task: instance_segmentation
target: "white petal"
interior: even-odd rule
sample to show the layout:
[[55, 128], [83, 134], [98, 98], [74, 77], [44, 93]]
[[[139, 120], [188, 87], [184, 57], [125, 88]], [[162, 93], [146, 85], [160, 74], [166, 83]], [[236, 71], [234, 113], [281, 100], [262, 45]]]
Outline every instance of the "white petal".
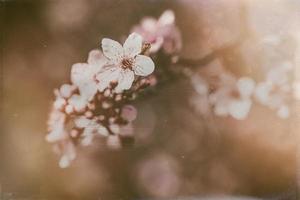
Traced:
[[175, 20], [175, 16], [173, 11], [171, 10], [166, 10], [160, 17], [158, 21], [158, 22], [160, 26], [164, 26], [173, 24]]
[[191, 81], [194, 88], [197, 93], [201, 95], [207, 95], [208, 93], [208, 89], [209, 89], [207, 84], [205, 80], [202, 77], [195, 75], [193, 77], [192, 75]]
[[112, 60], [115, 64], [119, 62], [123, 56], [124, 55], [123, 50], [123, 46], [122, 48], [121, 44], [116, 41], [107, 38], [103, 38], [105, 39], [102, 39], [102, 47], [103, 53], [108, 59]]
[[80, 86], [79, 89], [80, 93], [83, 97], [89, 101], [91, 101], [94, 97], [97, 92], [98, 89], [97, 84], [95, 81], [91, 81], [86, 83], [85, 83]]
[[103, 55], [101, 51], [99, 50], [93, 50], [91, 51], [90, 51], [88, 59], [89, 69], [90, 72], [92, 77], [99, 72], [100, 72], [105, 65], [108, 61]]
[[96, 78], [99, 82], [98, 85], [98, 89], [101, 93], [105, 88], [107, 88], [112, 81], [117, 81], [120, 75], [121, 71], [122, 70], [118, 67], [114, 66], [109, 66], [97, 75]]
[[84, 128], [88, 126], [90, 124], [91, 120], [86, 118], [87, 117], [78, 117], [80, 118], [76, 118], [74, 121], [75, 125], [79, 128]]
[[60, 168], [65, 168], [69, 167], [71, 161], [70, 160], [67, 155], [63, 155], [60, 160], [59, 163]]
[[241, 96], [245, 98], [249, 97], [253, 93], [255, 85], [255, 83], [253, 79], [247, 77], [244, 77], [240, 78], [237, 82], [237, 87]]
[[136, 75], [142, 76], [146, 76], [152, 73], [154, 70], [155, 65], [154, 64], [151, 58], [143, 55], [138, 55], [137, 57], [136, 55], [135, 63], [133, 67], [133, 69]]
[[63, 108], [66, 104], [66, 100], [63, 98], [59, 97], [54, 101], [53, 105], [55, 109], [59, 110]]
[[88, 59], [88, 64], [95, 64], [102, 61], [103, 57], [103, 55], [101, 51], [99, 50], [92, 50], [89, 52]]
[[73, 86], [75, 85], [65, 84], [63, 84], [60, 88], [60, 92], [61, 96], [65, 98], [69, 98], [72, 94], [72, 92], [77, 88]]
[[89, 66], [88, 64], [84, 63], [77, 63], [72, 66], [71, 75], [71, 80], [76, 86], [80, 86], [82, 83], [86, 82], [88, 76]]
[[133, 57], [137, 55], [141, 52], [142, 48], [142, 40], [143, 40], [141, 36], [140, 35], [136, 33], [131, 33], [133, 34], [130, 34], [124, 43], [123, 47], [124, 49], [124, 55], [129, 57]]
[[102, 125], [98, 125], [97, 128], [97, 133], [103, 136], [108, 136], [109, 134], [108, 130], [103, 126]]
[[146, 17], [142, 20], [141, 25], [141, 31], [145, 32], [143, 33], [146, 34], [154, 34], [157, 30], [158, 26], [157, 28], [157, 20], [151, 17]]
[[259, 83], [256, 88], [255, 91], [255, 96], [258, 101], [263, 104], [268, 104], [269, 98], [270, 100], [270, 96], [271, 86], [269, 84], [263, 83]]
[[252, 104], [251, 100], [232, 100], [229, 106], [229, 112], [232, 117], [239, 120], [242, 120], [246, 118], [250, 110]]
[[134, 75], [133, 71], [132, 71], [128, 69], [126, 70], [122, 70], [119, 77], [118, 82], [118, 84], [116, 88], [115, 89], [117, 93], [122, 92], [124, 90], [130, 89], [130, 87], [131, 87], [134, 80]]
[[56, 128], [49, 133], [46, 137], [46, 140], [49, 142], [54, 142], [64, 139], [66, 136], [66, 132], [65, 132], [63, 127], [59, 128], [58, 127]]
[[80, 112], [84, 110], [87, 104], [87, 100], [83, 97], [79, 95], [76, 94], [74, 95], [68, 100], [69, 104], [73, 106], [74, 107], [76, 111]]

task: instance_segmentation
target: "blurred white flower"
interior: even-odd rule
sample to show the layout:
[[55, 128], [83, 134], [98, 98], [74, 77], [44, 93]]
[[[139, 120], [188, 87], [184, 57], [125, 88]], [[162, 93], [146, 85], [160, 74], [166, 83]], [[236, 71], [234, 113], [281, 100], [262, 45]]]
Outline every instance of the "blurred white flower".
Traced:
[[289, 118], [289, 112], [288, 99], [290, 95], [291, 90], [289, 74], [292, 68], [292, 65], [288, 63], [282, 63], [282, 64], [272, 69], [267, 73], [265, 81], [258, 83], [255, 89], [255, 97], [258, 102], [276, 111], [278, 116], [282, 118]]
[[179, 31], [175, 25], [175, 17], [173, 11], [169, 10], [167, 10], [160, 16], [158, 20], [154, 18], [150, 17], [145, 17], [141, 22], [139, 25], [133, 27], [132, 31], [141, 34], [145, 41], [151, 44], [151, 47], [150, 52], [153, 53], [157, 52], [162, 46], [164, 50], [167, 54], [171, 54], [176, 52], [181, 49], [182, 44], [181, 40], [181, 36]]
[[107, 61], [106, 59], [99, 50], [93, 50], [89, 53], [88, 62], [89, 63], [79, 63], [75, 64], [72, 66], [71, 75], [71, 79], [72, 83], [78, 87], [81, 96], [85, 98], [89, 101], [93, 98], [96, 93], [98, 88], [97, 86], [97, 82], [98, 82], [95, 78], [96, 76], [101, 70], [106, 63]]
[[[238, 120], [242, 120], [246, 118], [250, 110], [252, 103], [251, 96], [254, 90], [255, 82], [251, 78], [245, 77], [241, 77], [243, 78], [238, 79], [234, 84], [229, 82], [224, 82], [224, 85], [221, 85], [216, 91], [209, 95], [210, 102], [214, 107], [214, 113], [219, 116], [227, 116], [229, 115]], [[225, 76], [228, 78], [230, 77]]]
[[56, 109], [54, 109], [50, 114], [50, 116], [48, 122], [48, 129], [49, 133], [47, 134], [46, 139], [49, 142], [55, 142], [66, 138], [67, 136], [67, 134], [65, 128], [65, 121], [66, 117], [65, 113], [62, 112]]
[[74, 144], [69, 140], [64, 140], [66, 141], [62, 141], [62, 147], [61, 152], [62, 150], [62, 155], [59, 162], [59, 166], [62, 168], [66, 168], [70, 165], [71, 161], [73, 161], [76, 157], [76, 153]]
[[200, 113], [204, 115], [208, 114], [210, 111], [210, 107], [208, 99], [209, 90], [209, 86], [208, 84], [201, 76], [197, 75], [193, 75], [191, 78], [191, 82], [196, 94], [191, 97], [190, 102], [196, 110]]
[[136, 33], [132, 33], [126, 40], [123, 46], [119, 43], [113, 40], [106, 38], [102, 39], [102, 47], [104, 55], [109, 59], [108, 66], [104, 67], [102, 71], [96, 77], [99, 82], [98, 87], [99, 91], [103, 91], [112, 82], [117, 82], [118, 84], [115, 90], [119, 92], [130, 88], [134, 80], [134, 75], [145, 76], [151, 74], [154, 70], [154, 64], [151, 58], [143, 55], [138, 55], [142, 49], [142, 37]]
[[67, 84], [63, 84], [60, 88], [59, 92], [60, 92], [61, 97], [66, 98], [68, 98], [72, 95], [73, 91], [77, 88], [73, 85]]
[[83, 139], [81, 142], [81, 144], [85, 146], [90, 145], [95, 134], [97, 134], [103, 136], [108, 136], [109, 134], [107, 129], [98, 122], [97, 123], [97, 119], [89, 119], [83, 116], [80, 116], [74, 120], [76, 127], [83, 129], [82, 135]]
[[[72, 111], [70, 112], [75, 111], [80, 112], [84, 111], [84, 110], [86, 107], [88, 103], [87, 98], [86, 100], [85, 96], [77, 95], [79, 94], [75, 94], [71, 96], [68, 100], [68, 104], [70, 104], [65, 108], [68, 109], [66, 108], [71, 108]], [[66, 111], [68, 113], [69, 113], [67, 109]]]

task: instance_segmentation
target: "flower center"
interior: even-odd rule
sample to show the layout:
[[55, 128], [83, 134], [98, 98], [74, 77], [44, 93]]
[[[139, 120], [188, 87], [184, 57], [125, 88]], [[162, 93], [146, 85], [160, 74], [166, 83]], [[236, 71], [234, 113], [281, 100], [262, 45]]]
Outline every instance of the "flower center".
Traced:
[[133, 61], [133, 59], [124, 58], [121, 62], [121, 67], [124, 69], [132, 69]]
[[241, 96], [238, 90], [234, 89], [232, 92], [231, 90], [231, 94], [233, 98], [240, 98]]

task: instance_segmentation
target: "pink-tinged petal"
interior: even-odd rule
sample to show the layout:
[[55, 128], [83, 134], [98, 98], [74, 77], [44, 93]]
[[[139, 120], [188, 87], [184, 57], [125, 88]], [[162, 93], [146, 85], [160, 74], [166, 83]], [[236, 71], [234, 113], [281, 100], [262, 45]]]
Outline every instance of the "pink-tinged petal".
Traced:
[[155, 67], [154, 63], [151, 58], [143, 55], [138, 55], [137, 57], [136, 55], [135, 63], [133, 67], [133, 69], [136, 75], [142, 76], [146, 76], [150, 74], [154, 71], [154, 67]]
[[153, 34], [156, 32], [158, 27], [157, 26], [157, 20], [151, 17], [147, 17], [143, 19], [141, 23], [141, 30], [142, 30], [148, 33]]
[[105, 56], [116, 64], [119, 63], [119, 62], [123, 56], [123, 48], [119, 42], [106, 38], [105, 38], [103, 39], [102, 40], [102, 47], [103, 53]]
[[134, 75], [133, 71], [132, 71], [128, 69], [126, 70], [122, 70], [119, 77], [118, 82], [118, 84], [116, 88], [115, 89], [117, 93], [118, 91], [118, 93], [123, 91], [124, 90], [130, 89], [130, 87], [131, 87], [134, 80]]
[[158, 21], [158, 24], [161, 26], [165, 26], [174, 24], [175, 18], [174, 12], [170, 10], [166, 10], [160, 17]]
[[98, 50], [94, 49], [96, 50], [91, 50], [89, 53], [87, 62], [89, 63], [87, 64], [97, 64], [97, 63], [102, 61], [103, 57], [103, 55], [101, 51], [99, 50]]
[[154, 53], [158, 52], [160, 48], [161, 48], [164, 43], [164, 38], [160, 36], [157, 37], [153, 40], [148, 42], [152, 43], [151, 44], [150, 52], [153, 53]]
[[91, 51], [90, 51], [88, 60], [89, 68], [90, 75], [92, 76], [96, 74], [101, 71], [103, 67], [107, 64], [108, 61], [106, 57], [105, 58], [100, 50], [93, 50]]
[[124, 50], [124, 55], [129, 57], [133, 57], [137, 55], [141, 52], [142, 48], [142, 40], [143, 40], [141, 36], [140, 35], [136, 33], [133, 33], [129, 35], [125, 42], [123, 46]]
[[72, 83], [73, 83], [77, 86], [79, 86], [84, 82], [86, 81], [88, 74], [89, 65], [85, 63], [77, 63], [72, 66], [71, 75], [71, 79]]
[[124, 119], [130, 122], [135, 120], [137, 116], [137, 111], [135, 107], [131, 105], [126, 105], [122, 108], [121, 117]]
[[121, 69], [119, 67], [113, 66], [109, 66], [101, 72], [96, 76], [96, 79], [100, 82], [96, 85], [98, 86], [98, 90], [101, 92], [106, 88], [107, 88], [112, 81], [118, 81], [119, 75], [120, 77]]
[[60, 88], [60, 93], [63, 98], [69, 98], [72, 94], [72, 92], [77, 88], [73, 86], [75, 85], [65, 84], [63, 84]]

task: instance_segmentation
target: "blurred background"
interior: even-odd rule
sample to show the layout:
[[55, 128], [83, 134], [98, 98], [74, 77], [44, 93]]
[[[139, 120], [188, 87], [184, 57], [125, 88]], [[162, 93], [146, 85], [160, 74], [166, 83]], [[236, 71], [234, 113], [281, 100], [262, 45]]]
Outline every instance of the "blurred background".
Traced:
[[[259, 105], [254, 105], [247, 119], [240, 122], [231, 118], [206, 118], [198, 114], [189, 102], [194, 92], [188, 80], [182, 79], [166, 84], [153, 95], [136, 102], [139, 114], [135, 122], [136, 146], [114, 151], [109, 150], [96, 143], [92, 146], [79, 149], [77, 158], [69, 169], [58, 168], [58, 158], [52, 151], [52, 146], [45, 141], [47, 130], [46, 123], [54, 96], [53, 89], [68, 81], [72, 63], [85, 62], [89, 51], [100, 47], [101, 38], [106, 37], [119, 40], [127, 36], [132, 26], [138, 23], [145, 16], [159, 17], [164, 10], [171, 9], [175, 12], [177, 24], [181, 32], [183, 41], [182, 58], [200, 58], [225, 47], [231, 47], [220, 53], [216, 59], [222, 61], [223, 66], [238, 76], [245, 74], [259, 79], [265, 68], [282, 61], [299, 62], [300, 55], [300, 1], [296, 0], [178, 0], [174, 1], [142, 0], [48, 0], [42, 1], [24, 0], [22, 1], [0, 1], [1, 21], [0, 28], [1, 42], [1, 123], [0, 146], [0, 191], [2, 199], [120, 199], [169, 198], [181, 196], [192, 196], [199, 197], [211, 195], [249, 196], [263, 198], [296, 199], [297, 181], [296, 177], [297, 171], [296, 159], [299, 124], [297, 112], [300, 108], [297, 102], [291, 102], [292, 110], [290, 118], [284, 120], [277, 117], [273, 111]], [[295, 68], [295, 79], [300, 78]], [[269, 37], [269, 43], [260, 42]]]

